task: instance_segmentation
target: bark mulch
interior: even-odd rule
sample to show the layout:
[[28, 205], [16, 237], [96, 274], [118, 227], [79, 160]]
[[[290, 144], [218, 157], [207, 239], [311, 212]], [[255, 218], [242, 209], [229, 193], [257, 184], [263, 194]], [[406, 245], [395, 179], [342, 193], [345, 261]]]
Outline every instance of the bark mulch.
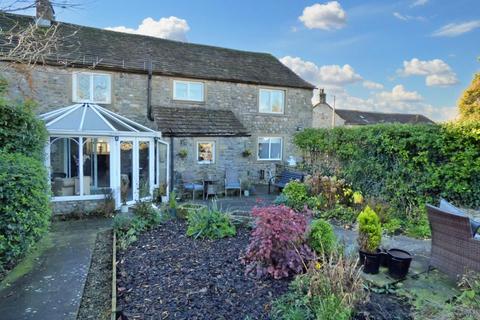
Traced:
[[213, 240], [195, 240], [186, 236], [186, 224], [178, 221], [169, 221], [158, 228], [141, 235], [137, 241], [125, 251], [119, 253], [117, 286], [118, 290], [118, 306], [129, 319], [267, 319], [272, 301], [287, 291], [289, 280], [258, 280], [244, 275], [245, 268], [238, 259], [240, 254], [247, 248], [249, 236], [249, 229], [238, 229], [236, 237]]
[[411, 307], [406, 299], [398, 297], [392, 294], [382, 294], [371, 292], [369, 301], [366, 303], [359, 306], [357, 310], [357, 314], [354, 319], [358, 320], [412, 320]]
[[112, 277], [112, 229], [98, 233], [89, 271], [85, 285], [81, 303], [76, 319], [96, 319], [94, 320], [110, 319], [111, 311], [111, 299]]

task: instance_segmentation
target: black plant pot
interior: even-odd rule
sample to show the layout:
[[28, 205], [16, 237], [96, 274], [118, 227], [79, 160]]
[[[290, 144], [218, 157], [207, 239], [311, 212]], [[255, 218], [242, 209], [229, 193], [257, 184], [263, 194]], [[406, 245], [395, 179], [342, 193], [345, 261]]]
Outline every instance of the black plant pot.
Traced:
[[396, 279], [401, 279], [405, 278], [408, 273], [409, 269], [412, 259], [412, 255], [408, 252], [404, 250], [398, 249], [388, 249], [389, 261], [389, 275]]
[[365, 257], [366, 252], [365, 252], [361, 250], [359, 250], [359, 264], [363, 266], [364, 265]]
[[[379, 272], [380, 262], [380, 255], [377, 253], [369, 253], [361, 251], [359, 251], [361, 264], [363, 265], [363, 272], [369, 274], [376, 274]], [[362, 258], [363, 255], [363, 260]]]
[[177, 209], [175, 208], [169, 208], [169, 212], [171, 217], [174, 218], [178, 217], [177, 216]]
[[380, 262], [380, 266], [383, 267], [388, 267], [389, 265], [390, 258], [388, 254], [385, 249], [381, 248], [383, 249], [378, 249], [377, 251], [379, 255]]

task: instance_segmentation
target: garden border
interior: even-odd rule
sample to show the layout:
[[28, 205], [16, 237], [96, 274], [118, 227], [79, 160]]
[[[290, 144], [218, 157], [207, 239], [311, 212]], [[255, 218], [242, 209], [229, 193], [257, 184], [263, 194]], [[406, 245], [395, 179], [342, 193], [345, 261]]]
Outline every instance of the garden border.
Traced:
[[111, 295], [112, 299], [111, 310], [111, 320], [116, 320], [117, 318], [116, 316], [117, 308], [116, 283], [116, 232], [117, 231], [113, 230], [112, 253], [112, 291]]

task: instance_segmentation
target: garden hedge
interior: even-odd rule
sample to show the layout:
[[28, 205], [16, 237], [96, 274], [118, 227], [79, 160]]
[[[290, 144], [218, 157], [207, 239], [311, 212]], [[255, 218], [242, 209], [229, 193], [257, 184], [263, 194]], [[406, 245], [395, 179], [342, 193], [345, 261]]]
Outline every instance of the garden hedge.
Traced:
[[44, 147], [47, 140], [47, 132], [43, 123], [36, 117], [31, 103], [13, 104], [5, 100], [2, 96], [4, 92], [3, 86], [4, 82], [0, 81], [0, 278], [5, 271], [13, 267], [18, 260], [47, 232], [50, 220], [51, 212], [49, 201], [50, 190], [48, 184], [47, 172], [43, 162], [44, 156]]
[[34, 103], [13, 104], [0, 100], [0, 151], [12, 153], [17, 152], [37, 159], [43, 162], [44, 154], [44, 145], [47, 140], [47, 132], [43, 122], [36, 117], [33, 110]]
[[386, 124], [355, 127], [338, 127], [334, 129], [307, 129], [295, 135], [295, 144], [303, 151], [308, 168], [322, 170], [329, 174], [336, 174], [351, 183], [354, 189], [361, 190], [364, 195], [379, 198], [389, 202], [392, 206], [412, 215], [423, 210], [425, 202], [436, 203], [439, 197], [443, 197], [461, 206], [476, 208], [480, 207], [480, 121], [466, 124], [417, 125]]
[[38, 160], [19, 153], [11, 153], [0, 152], [0, 270], [10, 268], [48, 229], [50, 218], [49, 195], [49, 189], [46, 177], [46, 170], [44, 164]]

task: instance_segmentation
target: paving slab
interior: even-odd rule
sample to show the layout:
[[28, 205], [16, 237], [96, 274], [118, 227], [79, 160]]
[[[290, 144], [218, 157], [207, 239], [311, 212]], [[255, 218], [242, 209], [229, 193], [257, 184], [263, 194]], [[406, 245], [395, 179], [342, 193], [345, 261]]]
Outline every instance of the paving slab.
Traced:
[[457, 287], [456, 283], [449, 278], [444, 274], [433, 269], [432, 271], [413, 277], [408, 278], [402, 282], [398, 290], [396, 291], [398, 295], [407, 297], [412, 301], [417, 301], [420, 303], [427, 303], [433, 305], [437, 305], [441, 306], [455, 297], [462, 293], [460, 291]]
[[12, 319], [47, 319], [51, 320], [62, 319], [76, 319], [89, 267], [97, 233], [111, 226], [111, 219], [89, 219], [75, 221], [53, 222], [50, 234], [40, 241], [34, 250], [7, 275], [0, 285], [0, 318], [8, 320]]

